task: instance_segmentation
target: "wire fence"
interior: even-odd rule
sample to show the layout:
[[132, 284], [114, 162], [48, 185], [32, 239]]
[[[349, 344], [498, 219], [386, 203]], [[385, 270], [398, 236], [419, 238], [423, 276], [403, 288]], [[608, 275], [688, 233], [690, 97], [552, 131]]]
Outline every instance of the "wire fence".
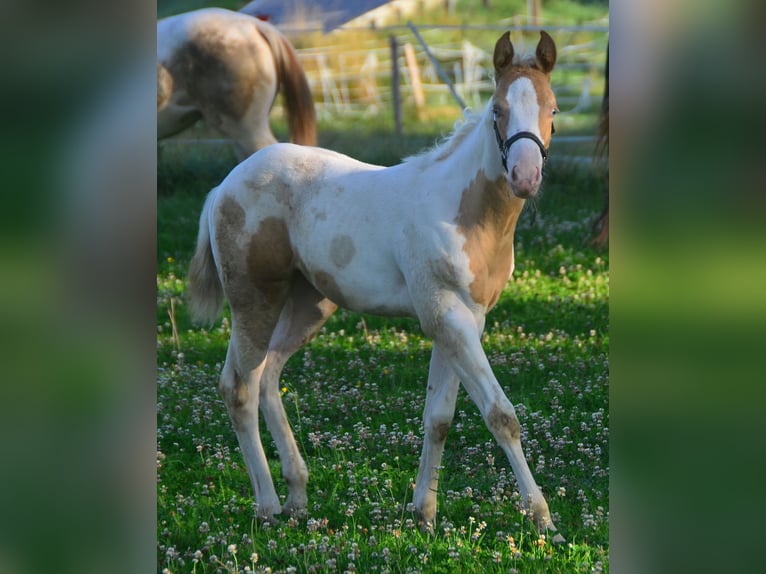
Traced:
[[[604, 73], [609, 22], [604, 21], [577, 26], [535, 25], [522, 24], [475, 26], [419, 25], [415, 31], [406, 25], [388, 26], [374, 29], [344, 28], [332, 33], [332, 43], [297, 49], [298, 58], [306, 73], [320, 120], [331, 121], [335, 118], [368, 118], [384, 116], [393, 119], [398, 107], [416, 111], [442, 109], [459, 117], [461, 110], [458, 101], [474, 111], [482, 107], [494, 89], [492, 53], [499, 32], [510, 30], [513, 43], [531, 53], [537, 43], [537, 31], [544, 29], [553, 34], [558, 46], [558, 58], [552, 81], [561, 114], [557, 120], [556, 155], [578, 161], [585, 161], [592, 157], [596, 126], [604, 85]], [[217, 138], [203, 140], [180, 137], [169, 141], [183, 145], [208, 144], [219, 145], [228, 141]], [[443, 42], [444, 31], [458, 32], [462, 39]], [[278, 98], [273, 112], [276, 116], [284, 113]], [[582, 134], [583, 126], [593, 126], [591, 133]], [[398, 75], [398, 82], [392, 82], [392, 74]]]

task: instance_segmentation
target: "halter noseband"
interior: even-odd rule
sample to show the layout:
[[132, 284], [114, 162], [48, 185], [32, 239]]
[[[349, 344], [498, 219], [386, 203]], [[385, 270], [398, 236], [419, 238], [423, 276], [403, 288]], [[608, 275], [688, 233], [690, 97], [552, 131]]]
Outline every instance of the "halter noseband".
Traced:
[[521, 131], [516, 133], [504, 141], [503, 140], [497, 125], [496, 117], [496, 113], [493, 111], [493, 126], [498, 145], [501, 155], [502, 164], [505, 171], [508, 172], [507, 164], [508, 154], [511, 145], [516, 141], [520, 139], [530, 139], [539, 147], [543, 160], [543, 166], [548, 158], [548, 151], [541, 140], [533, 133], [529, 131]]

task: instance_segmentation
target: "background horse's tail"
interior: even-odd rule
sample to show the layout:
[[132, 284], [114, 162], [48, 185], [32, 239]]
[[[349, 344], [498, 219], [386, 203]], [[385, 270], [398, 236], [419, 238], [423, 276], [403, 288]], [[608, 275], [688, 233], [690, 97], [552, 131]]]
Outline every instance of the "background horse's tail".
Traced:
[[212, 253], [210, 231], [210, 212], [217, 188], [214, 188], [208, 195], [201, 213], [196, 250], [190, 263], [188, 276], [189, 284], [188, 292], [190, 311], [193, 319], [201, 323], [212, 324], [221, 313], [223, 302], [223, 290]]
[[290, 138], [293, 143], [313, 146], [317, 144], [316, 133], [316, 116], [314, 103], [307, 78], [294, 50], [289, 41], [270, 24], [259, 21], [259, 30], [270, 46], [274, 55], [280, 88], [284, 98]]

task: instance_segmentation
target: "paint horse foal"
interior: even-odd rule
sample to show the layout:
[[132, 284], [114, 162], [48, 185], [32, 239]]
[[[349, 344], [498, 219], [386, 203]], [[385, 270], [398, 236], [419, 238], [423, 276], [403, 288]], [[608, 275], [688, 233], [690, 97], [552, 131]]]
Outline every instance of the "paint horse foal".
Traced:
[[277, 142], [269, 125], [269, 113], [279, 89], [283, 94], [291, 142], [305, 145], [316, 145], [316, 124], [314, 103], [305, 74], [289, 41], [274, 27], [249, 15], [218, 8], [206, 8], [164, 18], [157, 23], [158, 140], [171, 136], [191, 126], [201, 117], [211, 126], [233, 141], [241, 160], [260, 148]]
[[[552, 38], [543, 32], [534, 57], [523, 61], [516, 57], [507, 32], [498, 40], [494, 52], [496, 90], [484, 113], [467, 120], [448, 140], [436, 148], [390, 168], [364, 164], [335, 152], [280, 143], [263, 149], [235, 168], [222, 184], [209, 194], [202, 212], [196, 252], [190, 266], [190, 294], [193, 313], [212, 322], [219, 313], [224, 293], [232, 309], [232, 334], [219, 386], [239, 441], [255, 492], [259, 516], [305, 511], [308, 472], [291, 431], [278, 392], [280, 373], [289, 356], [309, 340], [339, 305], [358, 312], [416, 317], [433, 342], [424, 415], [424, 443], [413, 502], [421, 525], [433, 530], [439, 468], [461, 381], [507, 456], [516, 476], [523, 501], [540, 530], [556, 531], [546, 502], [529, 469], [522, 450], [518, 417], [494, 375], [480, 342], [487, 311], [494, 306], [513, 270], [513, 233], [526, 199], [536, 195], [557, 109], [549, 78], [557, 56]], [[277, 446], [289, 492], [284, 509], [280, 505], [260, 439], [258, 423], [259, 406]]]

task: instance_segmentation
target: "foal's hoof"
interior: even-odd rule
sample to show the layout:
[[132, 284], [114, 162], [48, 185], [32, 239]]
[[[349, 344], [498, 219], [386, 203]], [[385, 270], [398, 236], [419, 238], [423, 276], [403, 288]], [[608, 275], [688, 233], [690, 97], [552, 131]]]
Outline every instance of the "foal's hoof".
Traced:
[[273, 526], [279, 526], [280, 522], [279, 518], [275, 515], [269, 516], [257, 516], [259, 524], [260, 522], [261, 527], [267, 529]]
[[282, 510], [282, 514], [289, 517], [297, 519], [307, 518], [308, 514], [306, 506], [295, 506], [288, 503], [283, 506]]
[[417, 509], [415, 509], [414, 513], [417, 523], [419, 530], [423, 533], [431, 536], [435, 536], [435, 516], [430, 519], [426, 519], [422, 512]]
[[564, 537], [559, 533], [555, 533], [555, 534], [551, 540], [552, 544], [557, 545], [561, 545], [566, 543], [566, 541]]
[[259, 524], [264, 528], [268, 528], [272, 526], [276, 526], [280, 524], [280, 520], [278, 514], [272, 513], [266, 513], [256, 512], [256, 519]]
[[300, 495], [289, 494], [281, 510], [282, 515], [297, 519], [304, 518], [308, 515], [307, 506], [308, 501], [305, 495]]
[[435, 530], [433, 521], [429, 521], [419, 520], [418, 523], [419, 528], [422, 533], [431, 536], [435, 536]]

